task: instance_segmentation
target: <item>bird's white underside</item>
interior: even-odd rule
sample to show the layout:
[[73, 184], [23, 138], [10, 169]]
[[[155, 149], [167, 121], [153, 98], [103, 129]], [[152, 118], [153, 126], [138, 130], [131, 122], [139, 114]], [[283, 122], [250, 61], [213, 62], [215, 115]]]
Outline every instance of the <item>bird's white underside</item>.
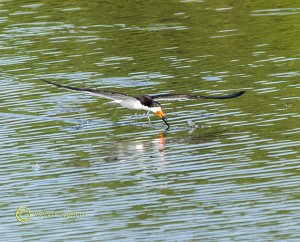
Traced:
[[140, 101], [135, 99], [136, 100], [115, 100], [114, 102], [119, 104], [123, 107], [130, 109], [139, 110], [143, 110], [150, 111], [155, 113], [159, 111], [161, 111], [161, 107], [150, 107], [142, 105]]
[[88, 93], [94, 96], [98, 96], [114, 100], [108, 103], [114, 104], [118, 104], [125, 108], [137, 110], [143, 110], [150, 111], [156, 113], [159, 111], [161, 111], [161, 107], [150, 107], [142, 105], [140, 101], [133, 97], [125, 95], [119, 94], [109, 95], [105, 95], [96, 93], [92, 93], [90, 92]]

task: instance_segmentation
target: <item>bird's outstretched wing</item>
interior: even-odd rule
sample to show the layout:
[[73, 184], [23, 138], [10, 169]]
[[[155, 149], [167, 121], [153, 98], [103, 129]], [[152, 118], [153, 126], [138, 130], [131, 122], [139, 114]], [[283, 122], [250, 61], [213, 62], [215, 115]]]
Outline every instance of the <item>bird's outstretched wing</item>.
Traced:
[[71, 86], [63, 85], [56, 83], [43, 79], [39, 78], [40, 80], [58, 87], [64, 88], [77, 91], [86, 92], [93, 95], [108, 99], [119, 102], [122, 101], [128, 100], [132, 101], [136, 101], [136, 98], [127, 94], [119, 92], [103, 89], [99, 89], [83, 88], [75, 87]]
[[153, 95], [149, 96], [154, 100], [161, 101], [185, 101], [189, 100], [206, 99], [229, 99], [238, 97], [244, 94], [245, 92], [246, 91], [242, 91], [223, 96], [209, 96], [197, 95], [179, 94], [161, 94]]

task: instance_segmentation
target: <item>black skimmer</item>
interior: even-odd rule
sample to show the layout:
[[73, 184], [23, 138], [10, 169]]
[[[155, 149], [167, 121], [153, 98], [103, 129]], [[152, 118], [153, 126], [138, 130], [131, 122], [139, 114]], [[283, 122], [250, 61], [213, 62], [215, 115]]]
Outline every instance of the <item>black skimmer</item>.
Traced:
[[170, 126], [162, 110], [161, 104], [157, 101], [182, 101], [204, 99], [229, 99], [238, 97], [244, 94], [246, 92], [242, 91], [227, 95], [223, 96], [205, 96], [201, 95], [179, 94], [165, 94], [149, 95], [133, 96], [123, 93], [105, 89], [80, 88], [71, 86], [63, 85], [39, 78], [41, 80], [47, 83], [63, 88], [72, 90], [85, 92], [104, 98], [112, 100], [112, 103], [116, 103], [126, 108], [136, 110], [144, 110], [148, 112], [152, 112], [156, 113], [158, 117], [162, 119], [167, 126], [167, 131], [170, 127]]

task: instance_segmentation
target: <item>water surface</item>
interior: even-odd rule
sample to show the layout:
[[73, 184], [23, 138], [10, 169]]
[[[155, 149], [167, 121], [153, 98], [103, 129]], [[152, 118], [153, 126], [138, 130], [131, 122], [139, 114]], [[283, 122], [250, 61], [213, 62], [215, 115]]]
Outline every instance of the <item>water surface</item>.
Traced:
[[[300, 237], [299, 186], [299, 75], [299, 37], [300, 5], [295, 2], [274, 3], [257, 0], [249, 2], [239, 1], [182, 1], [117, 1], [43, 1], [39, 3], [28, 1], [2, 1], [0, 13], [1, 87], [0, 91], [1, 185], [1, 241], [55, 241], [59, 240], [96, 241], [298, 241]], [[197, 102], [161, 103], [172, 127], [165, 133], [165, 125], [153, 115], [150, 125], [141, 113], [105, 104], [107, 100], [56, 88], [39, 81], [37, 77], [79, 87], [110, 88], [133, 95], [161, 93], [187, 93], [219, 95], [245, 90], [246, 94], [236, 99], [228, 100], [205, 100]], [[85, 213], [85, 217], [77, 219], [37, 217], [33, 214], [39, 211], [69, 212], [74, 211]], [[22, 205], [31, 210], [31, 220], [22, 224], [15, 219], [15, 212]]]

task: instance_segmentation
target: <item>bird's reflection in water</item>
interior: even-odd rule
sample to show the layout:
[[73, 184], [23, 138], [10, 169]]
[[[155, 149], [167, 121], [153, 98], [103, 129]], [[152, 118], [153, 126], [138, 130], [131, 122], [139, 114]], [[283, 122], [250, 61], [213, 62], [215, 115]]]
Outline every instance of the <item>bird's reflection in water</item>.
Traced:
[[132, 140], [121, 141], [116, 143], [111, 151], [110, 156], [105, 159], [106, 162], [117, 162], [124, 163], [122, 162], [138, 164], [142, 168], [143, 172], [148, 173], [158, 172], [162, 171], [167, 164], [165, 149], [166, 142], [165, 133], [161, 132], [155, 137], [150, 137]]

